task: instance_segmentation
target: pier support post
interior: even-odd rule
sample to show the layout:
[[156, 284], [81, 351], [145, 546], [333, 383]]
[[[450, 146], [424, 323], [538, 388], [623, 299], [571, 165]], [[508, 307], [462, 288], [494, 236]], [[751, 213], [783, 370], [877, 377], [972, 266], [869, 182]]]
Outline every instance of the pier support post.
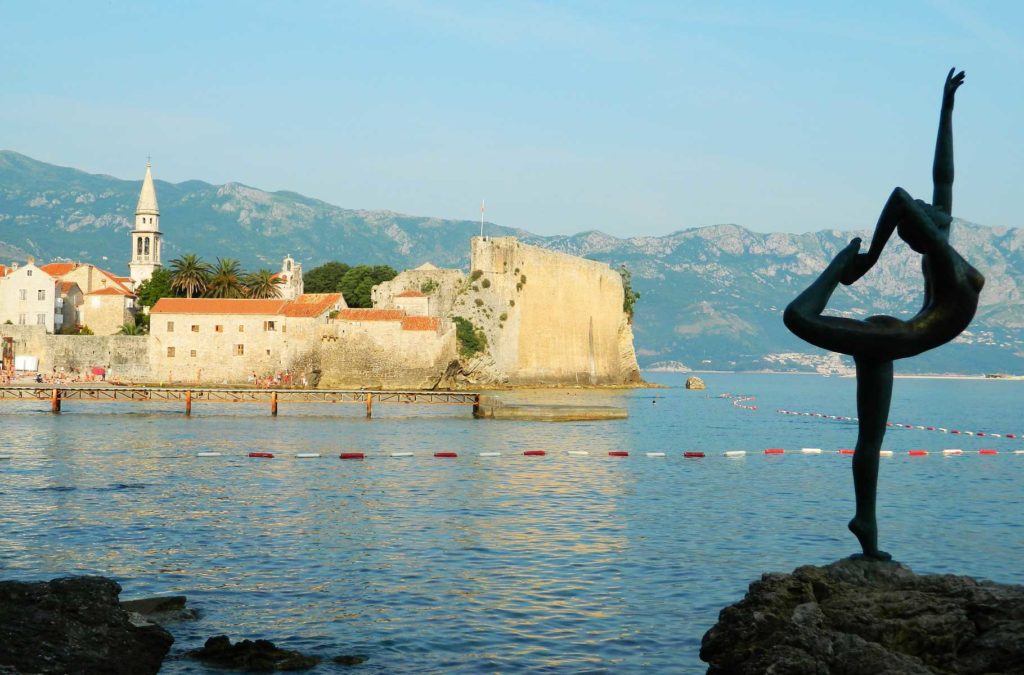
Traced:
[[480, 414], [480, 394], [475, 394], [474, 401], [472, 411], [474, 418], [478, 418]]
[[271, 414], [276, 417], [278, 413], [278, 392], [274, 390], [271, 394]]
[[51, 413], [59, 413], [61, 410], [61, 398], [59, 389], [53, 388], [51, 394]]
[[192, 407], [192, 390], [187, 390], [185, 394], [185, 412], [186, 416], [190, 416]]
[[366, 418], [369, 419], [372, 417], [372, 393], [368, 392], [366, 396]]

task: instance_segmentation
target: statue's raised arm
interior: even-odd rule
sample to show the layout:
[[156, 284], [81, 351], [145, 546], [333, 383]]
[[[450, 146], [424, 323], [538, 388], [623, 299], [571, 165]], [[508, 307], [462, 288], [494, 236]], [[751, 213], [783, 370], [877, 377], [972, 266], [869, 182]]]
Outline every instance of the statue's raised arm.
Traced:
[[952, 189], [954, 178], [954, 167], [952, 129], [952, 115], [956, 91], [965, 82], [965, 71], [955, 72], [956, 68], [952, 68], [947, 75], [944, 86], [933, 168], [933, 182], [934, 186], [932, 204], [951, 216], [952, 210]]

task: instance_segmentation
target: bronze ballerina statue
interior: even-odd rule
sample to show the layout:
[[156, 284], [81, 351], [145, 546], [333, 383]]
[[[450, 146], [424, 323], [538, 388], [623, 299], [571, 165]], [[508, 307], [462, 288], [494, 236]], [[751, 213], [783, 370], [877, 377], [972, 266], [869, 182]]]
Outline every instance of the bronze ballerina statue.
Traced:
[[[883, 208], [867, 253], [859, 253], [861, 240], [856, 238], [836, 256], [819, 277], [786, 308], [783, 322], [796, 336], [821, 348], [853, 356], [857, 381], [858, 436], [852, 465], [857, 510], [848, 527], [860, 542], [865, 559], [889, 560], [892, 556], [878, 548], [875, 506], [880, 452], [891, 402], [894, 360], [914, 356], [953, 340], [969, 325], [975, 314], [985, 278], [949, 245], [954, 170], [952, 134], [952, 114], [956, 90], [964, 83], [964, 71], [954, 74], [955, 68], [946, 76], [933, 167], [933, 204], [913, 199], [903, 188], [896, 187]], [[924, 307], [907, 321], [881, 315], [859, 320], [821, 315], [838, 284], [853, 284], [874, 265], [894, 230], [914, 251], [922, 254], [922, 268], [925, 284]]]

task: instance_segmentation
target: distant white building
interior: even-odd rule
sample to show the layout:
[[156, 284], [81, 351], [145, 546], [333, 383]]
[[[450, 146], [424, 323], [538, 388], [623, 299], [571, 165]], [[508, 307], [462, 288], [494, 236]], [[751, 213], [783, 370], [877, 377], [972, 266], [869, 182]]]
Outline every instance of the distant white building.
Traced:
[[302, 273], [302, 265], [294, 260], [289, 254], [283, 259], [281, 271], [275, 274], [274, 277], [281, 280], [279, 287], [281, 299], [290, 300], [295, 300], [304, 293], [304, 285]]
[[[30, 257], [28, 263], [22, 266], [13, 263], [10, 267], [0, 266], [0, 323], [10, 323], [16, 325], [43, 325], [48, 333], [59, 332], [65, 323], [65, 317], [70, 322], [74, 322], [76, 316], [74, 302], [80, 302], [81, 292], [75, 284], [62, 288], [61, 282], [34, 264], [34, 260]], [[73, 298], [69, 303], [64, 303], [69, 294]]]
[[131, 233], [132, 248], [129, 266], [133, 289], [137, 289], [141, 283], [151, 277], [154, 270], [161, 267], [162, 234], [159, 229], [160, 217], [155, 188], [151, 173], [151, 164], [147, 162], [146, 171], [137, 206], [134, 229]]

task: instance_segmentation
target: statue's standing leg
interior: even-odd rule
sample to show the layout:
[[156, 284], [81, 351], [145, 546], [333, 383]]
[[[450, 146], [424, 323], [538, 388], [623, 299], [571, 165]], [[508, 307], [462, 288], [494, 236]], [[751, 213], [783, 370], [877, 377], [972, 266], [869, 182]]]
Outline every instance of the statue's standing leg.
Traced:
[[889, 360], [874, 360], [863, 357], [855, 357], [857, 384], [858, 436], [852, 466], [856, 504], [856, 512], [848, 527], [857, 537], [862, 547], [864, 557], [881, 560], [891, 560], [891, 555], [878, 549], [878, 537], [876, 517], [876, 499], [880, 452], [884, 436], [890, 407], [893, 383], [893, 362]]

